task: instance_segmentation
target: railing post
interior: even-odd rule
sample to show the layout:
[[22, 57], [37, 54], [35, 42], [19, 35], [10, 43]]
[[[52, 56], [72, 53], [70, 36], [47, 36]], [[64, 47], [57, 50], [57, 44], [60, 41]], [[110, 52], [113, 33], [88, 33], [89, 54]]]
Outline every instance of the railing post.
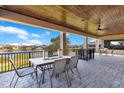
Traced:
[[[29, 60], [31, 57], [31, 52], [29, 52]], [[29, 67], [31, 67], [31, 62], [29, 62]]]
[[45, 59], [45, 50], [43, 50], [43, 59]]

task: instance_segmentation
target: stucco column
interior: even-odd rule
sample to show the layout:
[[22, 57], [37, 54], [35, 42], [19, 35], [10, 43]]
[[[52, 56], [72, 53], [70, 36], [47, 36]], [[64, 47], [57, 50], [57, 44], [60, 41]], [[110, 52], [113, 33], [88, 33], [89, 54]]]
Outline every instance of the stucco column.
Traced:
[[86, 37], [88, 36], [84, 37], [84, 48], [87, 49], [88, 47], [88, 37]]
[[100, 39], [97, 39], [96, 42], [96, 50], [98, 53], [100, 43]]
[[101, 40], [101, 48], [104, 48], [104, 40]]
[[60, 49], [62, 50], [62, 54], [65, 55], [66, 55], [66, 33], [61, 32], [60, 39]]

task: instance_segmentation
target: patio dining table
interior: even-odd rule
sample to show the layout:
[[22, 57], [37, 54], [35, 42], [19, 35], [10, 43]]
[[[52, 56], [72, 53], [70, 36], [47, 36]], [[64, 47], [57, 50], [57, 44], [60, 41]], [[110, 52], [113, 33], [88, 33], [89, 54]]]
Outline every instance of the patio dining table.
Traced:
[[[50, 64], [52, 64], [57, 60], [65, 59], [69, 59], [72, 57], [70, 56], [54, 56], [56, 57], [51, 57], [45, 58], [41, 57], [37, 58], [32, 58], [28, 60], [33, 64], [33, 65], [36, 71], [37, 71], [38, 67], [41, 67], [46, 66]], [[44, 83], [44, 79], [45, 69], [42, 69], [43, 73], [42, 71], [43, 75], [42, 83]], [[36, 76], [38, 82], [38, 73]], [[40, 83], [39, 82], [39, 84], [40, 84]]]

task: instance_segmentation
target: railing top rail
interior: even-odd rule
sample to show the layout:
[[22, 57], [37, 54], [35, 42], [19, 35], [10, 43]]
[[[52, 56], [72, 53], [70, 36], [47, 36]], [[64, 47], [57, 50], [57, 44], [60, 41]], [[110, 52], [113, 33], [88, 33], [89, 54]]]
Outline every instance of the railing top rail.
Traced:
[[43, 52], [45, 50], [33, 50], [31, 51], [23, 51], [11, 52], [1, 52], [0, 55], [11, 54], [24, 53], [30, 53], [39, 52]]

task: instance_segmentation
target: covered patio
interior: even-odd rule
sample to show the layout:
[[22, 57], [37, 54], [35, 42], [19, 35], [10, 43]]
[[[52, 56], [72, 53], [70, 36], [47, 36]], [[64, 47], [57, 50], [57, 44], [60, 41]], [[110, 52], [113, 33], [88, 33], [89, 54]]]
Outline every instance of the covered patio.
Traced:
[[[122, 56], [114, 55], [116, 56], [107, 55], [109, 56], [104, 55], [100, 56], [97, 54], [96, 53], [96, 58], [97, 59], [88, 61], [88, 62], [83, 60], [79, 60], [79, 62], [78, 66], [81, 76], [81, 82], [80, 80], [75, 73], [71, 75], [72, 85], [71, 87], [74, 88], [124, 88], [124, 57]], [[27, 88], [36, 88], [37, 86], [36, 80], [35, 82], [32, 78], [33, 77], [28, 76], [19, 80], [16, 87]], [[9, 84], [11, 80], [14, 73], [14, 71], [9, 71], [11, 72], [1, 73], [0, 76], [0, 87], [3, 88], [3, 87], [5, 88], [9, 87]], [[53, 83], [54, 87], [61, 88], [65, 88], [67, 87], [65, 78], [64, 77], [64, 76], [59, 77], [61, 78], [54, 79]], [[43, 88], [48, 88], [50, 87], [50, 83], [47, 72], [45, 78], [45, 83], [40, 85]]]
[[[80, 59], [79, 60], [78, 68], [81, 75], [81, 80], [77, 77], [76, 73], [70, 74], [71, 76], [72, 85], [69, 87], [92, 88], [96, 88], [100, 87], [100, 88], [104, 87], [108, 88], [115, 87], [124, 87], [124, 61], [123, 52], [122, 55], [116, 55], [116, 53], [115, 52], [113, 57], [111, 54], [103, 55], [99, 55], [98, 53], [100, 48], [106, 48], [110, 47], [110, 45], [106, 47], [106, 45], [105, 41], [108, 40], [124, 40], [124, 29], [123, 25], [124, 21], [123, 14], [124, 6], [109, 6], [105, 5], [105, 6], [100, 5], [100, 6], [95, 5], [70, 6], [69, 5], [65, 6], [59, 6], [61, 5], [55, 6], [33, 6], [23, 5], [19, 6], [11, 5], [3, 5], [1, 6], [0, 7], [0, 20], [7, 20], [23, 24], [42, 28], [55, 30], [60, 32], [61, 33], [60, 40], [60, 48], [62, 51], [62, 55], [67, 55], [66, 48], [66, 34], [69, 33], [77, 34], [83, 36], [81, 37], [85, 37], [84, 42], [83, 49], [89, 49], [88, 44], [88, 38], [91, 37], [96, 39], [96, 43], [95, 48], [96, 52], [95, 54], [95, 58], [87, 61]], [[0, 73], [0, 87], [9, 87], [9, 83], [15, 71], [11, 71], [7, 72], [2, 69], [3, 73]], [[25, 88], [37, 87], [37, 82], [35, 81], [30, 77], [24, 77], [23, 80], [21, 78], [16, 87], [27, 87]], [[63, 78], [58, 78], [53, 81], [54, 88], [55, 87], [67, 87], [65, 79], [61, 76]], [[50, 87], [48, 75], [46, 72], [45, 77], [45, 83], [40, 85], [42, 86], [40, 87]], [[32, 52], [28, 52], [27, 55], [28, 60], [25, 61], [29, 61], [28, 59], [31, 58], [30, 54], [34, 54]], [[29, 67], [32, 65], [30, 64], [27, 66]], [[39, 73], [40, 75], [40, 70]]]

